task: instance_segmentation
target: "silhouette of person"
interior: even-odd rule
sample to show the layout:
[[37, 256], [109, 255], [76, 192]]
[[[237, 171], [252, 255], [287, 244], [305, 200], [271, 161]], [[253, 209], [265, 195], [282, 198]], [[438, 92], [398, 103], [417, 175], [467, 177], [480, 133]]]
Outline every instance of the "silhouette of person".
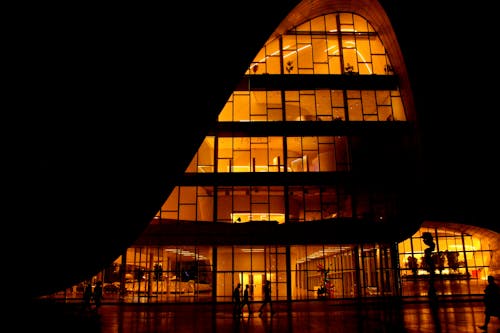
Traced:
[[233, 291], [232, 295], [233, 305], [233, 317], [241, 317], [242, 315], [242, 310], [240, 294], [240, 289], [241, 285], [239, 282]]
[[485, 318], [484, 325], [477, 327], [483, 330], [487, 330], [487, 327], [490, 321], [490, 317], [493, 316], [500, 317], [500, 287], [496, 283], [493, 276], [488, 276], [488, 284], [484, 290], [484, 296], [485, 314]]
[[103, 285], [102, 281], [97, 281], [95, 286], [94, 288], [93, 297], [95, 305], [95, 310], [97, 311], [100, 307], [102, 302], [103, 296]]
[[245, 289], [243, 295], [243, 301], [241, 307], [241, 309], [242, 311], [246, 304], [248, 310], [249, 316], [253, 313], [253, 312], [251, 308], [249, 292], [249, 286], [250, 285], [246, 284]]
[[90, 282], [87, 282], [84, 289], [83, 294], [83, 300], [84, 310], [91, 310], [91, 302], [93, 297], [93, 293], [92, 286]]
[[270, 281], [266, 280], [264, 287], [264, 299], [262, 304], [259, 309], [259, 316], [262, 316], [264, 307], [268, 304], [269, 304], [269, 306], [271, 314], [275, 313], [274, 312], [272, 307], [271, 292], [271, 285]]
[[436, 291], [434, 283], [435, 277], [435, 264], [432, 256], [432, 252], [434, 251], [436, 246], [434, 242], [432, 234], [429, 232], [423, 232], [422, 237], [424, 244], [428, 246], [424, 251], [424, 261], [426, 265], [427, 270], [430, 276], [429, 279], [429, 285], [428, 296], [432, 298], [436, 298]]
[[408, 266], [412, 272], [412, 273], [415, 278], [418, 274], [418, 263], [417, 258], [416, 258], [412, 256], [408, 256], [407, 260], [408, 262]]

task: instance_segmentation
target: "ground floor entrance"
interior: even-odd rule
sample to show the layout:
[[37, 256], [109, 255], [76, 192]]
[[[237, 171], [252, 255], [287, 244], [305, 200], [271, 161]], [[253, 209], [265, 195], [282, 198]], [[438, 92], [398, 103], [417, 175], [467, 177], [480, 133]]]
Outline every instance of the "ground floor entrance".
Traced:
[[434, 267], [433, 282], [439, 295], [459, 295], [482, 294], [488, 274], [493, 274], [497, 255], [489, 240], [470, 234], [433, 225], [422, 228], [411, 237], [399, 243], [268, 245], [197, 246], [193, 245], [132, 246], [109, 266], [88, 280], [46, 297], [80, 300], [86, 285], [94, 286], [98, 280], [103, 282], [105, 299], [110, 302], [138, 303], [231, 302], [233, 290], [239, 282], [242, 286], [241, 293], [247, 284], [252, 302], [262, 302], [265, 281], [270, 281], [273, 301], [292, 301], [334, 299], [338, 300], [384, 296], [427, 296], [430, 278], [429, 261], [425, 260], [425, 254], [430, 248], [422, 236], [429, 233], [432, 237], [432, 248], [429, 257]]

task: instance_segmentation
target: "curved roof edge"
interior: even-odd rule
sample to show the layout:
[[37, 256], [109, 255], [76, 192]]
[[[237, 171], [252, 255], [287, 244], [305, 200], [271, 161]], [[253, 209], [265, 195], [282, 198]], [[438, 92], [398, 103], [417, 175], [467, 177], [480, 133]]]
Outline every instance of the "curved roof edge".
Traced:
[[442, 228], [472, 235], [481, 239], [481, 244], [485, 243], [487, 249], [492, 251], [489, 269], [489, 275], [494, 276], [496, 280], [500, 280], [500, 233], [493, 230], [482, 227], [471, 225], [450, 222], [428, 221], [424, 221], [421, 227], [434, 228]]
[[380, 2], [376, 0], [358, 0], [356, 1], [344, 0], [333, 1], [329, 0], [303, 0], [291, 11], [274, 31], [270, 38], [273, 39], [297, 25], [321, 15], [325, 15], [335, 12], [353, 12], [366, 18], [378, 34], [389, 56], [394, 72], [398, 75], [400, 87], [400, 92], [404, 102], [405, 109], [407, 113], [408, 120], [416, 121], [416, 116], [413, 95], [407, 69], [401, 49], [390, 19]]

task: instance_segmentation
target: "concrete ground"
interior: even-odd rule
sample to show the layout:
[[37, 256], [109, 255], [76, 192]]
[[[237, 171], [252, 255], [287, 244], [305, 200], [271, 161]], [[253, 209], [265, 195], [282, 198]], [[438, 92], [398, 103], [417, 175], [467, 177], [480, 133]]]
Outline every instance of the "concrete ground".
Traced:
[[[363, 332], [386, 333], [475, 332], [485, 332], [477, 327], [484, 322], [484, 307], [480, 297], [461, 296], [463, 297], [441, 297], [431, 301], [425, 297], [411, 298], [388, 298], [364, 300], [360, 302], [322, 300], [303, 302], [273, 303], [274, 314], [265, 311], [261, 317], [256, 311], [250, 317], [247, 312], [243, 312], [243, 318], [233, 318], [231, 304], [105, 304], [98, 310], [83, 310], [81, 303], [65, 303], [50, 301], [42, 301], [27, 305], [14, 316], [7, 319], [13, 320], [11, 331], [86, 333], [141, 333], [164, 332], [223, 333], [227, 332], [264, 333], [296, 332], [301, 333], [359, 333]], [[492, 316], [488, 332], [500, 333], [500, 319]], [[260, 303], [253, 303], [253, 310], [257, 311]]]

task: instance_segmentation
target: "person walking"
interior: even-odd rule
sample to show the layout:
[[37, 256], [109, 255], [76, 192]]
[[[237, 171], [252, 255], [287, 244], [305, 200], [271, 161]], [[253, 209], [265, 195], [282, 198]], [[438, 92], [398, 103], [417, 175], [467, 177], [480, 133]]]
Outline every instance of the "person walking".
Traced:
[[242, 310], [240, 294], [240, 289], [241, 285], [239, 282], [233, 291], [232, 295], [233, 305], [233, 317], [236, 318], [242, 317]]
[[246, 304], [248, 310], [249, 316], [250, 317], [253, 312], [251, 308], [249, 292], [249, 284], [246, 284], [245, 289], [243, 295], [243, 301], [241, 307], [242, 312]]
[[102, 303], [103, 295], [103, 285], [102, 281], [97, 281], [95, 286], [94, 288], [93, 297], [95, 305], [95, 310], [98, 311]]
[[93, 297], [93, 293], [92, 284], [89, 282], [87, 282], [84, 288], [83, 295], [83, 302], [84, 310], [91, 310], [91, 302]]
[[495, 316], [500, 318], [500, 287], [497, 285], [493, 276], [488, 276], [487, 281], [488, 279], [488, 284], [484, 290], [485, 319], [484, 325], [477, 327], [483, 330], [487, 330], [487, 327], [490, 321], [491, 316]]
[[262, 316], [264, 307], [268, 304], [270, 309], [271, 315], [274, 314], [271, 297], [271, 284], [269, 280], [266, 280], [264, 287], [264, 299], [262, 304], [259, 309], [259, 316]]

